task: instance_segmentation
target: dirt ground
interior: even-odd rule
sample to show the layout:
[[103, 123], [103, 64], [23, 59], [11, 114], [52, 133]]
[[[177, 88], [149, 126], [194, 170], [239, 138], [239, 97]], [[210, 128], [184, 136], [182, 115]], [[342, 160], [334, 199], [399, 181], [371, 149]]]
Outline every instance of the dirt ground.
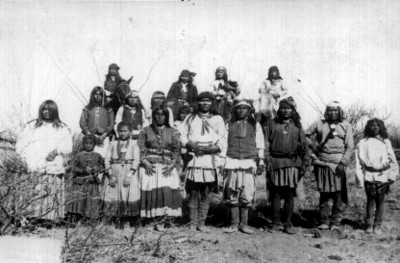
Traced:
[[257, 177], [258, 189], [255, 209], [251, 211], [250, 222], [255, 234], [247, 235], [239, 232], [230, 234], [223, 233], [223, 228], [228, 219], [228, 210], [220, 201], [220, 196], [213, 195], [213, 203], [207, 222], [211, 233], [202, 233], [188, 230], [184, 225], [185, 221], [179, 222], [165, 233], [155, 232], [152, 223], [146, 226], [126, 228], [122, 230], [116, 230], [113, 226], [102, 224], [72, 228], [58, 227], [51, 229], [38, 228], [28, 235], [61, 238], [65, 244], [63, 255], [64, 262], [217, 262], [338, 262], [400, 262], [400, 187], [398, 182], [392, 186], [391, 192], [386, 199], [383, 235], [365, 234], [363, 220], [365, 213], [365, 195], [362, 189], [355, 188], [353, 182], [349, 182], [349, 196], [351, 201], [345, 210], [341, 233], [317, 230], [316, 224], [318, 201], [318, 194], [313, 188], [313, 182], [311, 178], [306, 180], [306, 200], [300, 202], [296, 200], [295, 214], [292, 221], [297, 231], [296, 235], [289, 235], [282, 232], [273, 232], [269, 230], [270, 224], [268, 207], [266, 203], [265, 180]]

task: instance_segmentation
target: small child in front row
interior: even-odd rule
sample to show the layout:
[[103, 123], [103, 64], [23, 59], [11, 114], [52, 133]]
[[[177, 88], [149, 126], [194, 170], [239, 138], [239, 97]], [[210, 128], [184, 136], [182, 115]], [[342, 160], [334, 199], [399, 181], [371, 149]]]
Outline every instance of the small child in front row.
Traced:
[[389, 185], [394, 182], [399, 174], [399, 167], [383, 121], [377, 118], [373, 118], [367, 122], [364, 132], [364, 138], [359, 142], [356, 154], [356, 181], [359, 187], [365, 188], [367, 197], [366, 216], [366, 232], [371, 233], [373, 232], [378, 235], [382, 233], [381, 226], [383, 220], [384, 204], [385, 197], [389, 190]]
[[74, 221], [82, 219], [97, 219], [100, 214], [100, 208], [101, 204], [100, 191], [101, 173], [104, 168], [104, 161], [102, 157], [99, 153], [93, 151], [96, 145], [97, 139], [94, 134], [84, 135], [82, 143], [83, 145], [83, 151], [80, 152], [74, 157], [72, 171], [73, 175], [72, 180], [72, 189], [71, 200], [67, 205], [67, 211]]
[[139, 163], [139, 147], [131, 138], [132, 127], [130, 123], [122, 120], [117, 127], [118, 139], [112, 142], [108, 148], [105, 160], [105, 166], [108, 173], [105, 184], [105, 195], [104, 199], [106, 215], [113, 217], [116, 221], [116, 227], [122, 229], [124, 228], [124, 224], [128, 222], [133, 223], [133, 219], [139, 215], [140, 211], [140, 200], [139, 177], [137, 171]]

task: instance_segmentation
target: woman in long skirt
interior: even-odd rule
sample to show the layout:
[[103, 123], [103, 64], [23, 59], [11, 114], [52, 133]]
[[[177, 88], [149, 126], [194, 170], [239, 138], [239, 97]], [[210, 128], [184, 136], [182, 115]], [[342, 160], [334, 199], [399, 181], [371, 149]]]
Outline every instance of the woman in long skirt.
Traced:
[[[152, 124], [142, 130], [139, 136], [138, 144], [140, 148], [140, 158], [141, 162], [140, 171], [141, 207], [140, 216], [143, 218], [157, 218], [165, 216], [170, 217], [178, 217], [182, 215], [182, 200], [179, 187], [179, 178], [176, 167], [180, 150], [179, 132], [170, 126], [168, 121], [169, 117], [169, 110], [165, 108], [155, 107], [152, 113]], [[156, 230], [161, 231], [165, 231], [164, 224], [156, 224]]]

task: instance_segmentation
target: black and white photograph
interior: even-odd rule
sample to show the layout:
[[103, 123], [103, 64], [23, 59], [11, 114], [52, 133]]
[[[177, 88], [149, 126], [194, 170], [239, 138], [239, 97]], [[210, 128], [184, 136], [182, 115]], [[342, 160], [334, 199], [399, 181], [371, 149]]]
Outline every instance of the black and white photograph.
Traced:
[[74, 0], [10, 0], [0, 2], [0, 106], [0, 262], [9, 263], [184, 263], [311, 262], [400, 263], [400, 51], [400, 0], [103, 0], [84, 1]]

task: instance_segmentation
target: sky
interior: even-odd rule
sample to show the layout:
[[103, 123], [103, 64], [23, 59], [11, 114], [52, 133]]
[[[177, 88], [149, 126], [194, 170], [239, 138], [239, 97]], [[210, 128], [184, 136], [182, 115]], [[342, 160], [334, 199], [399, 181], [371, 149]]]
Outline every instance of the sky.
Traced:
[[305, 127], [320, 117], [317, 110], [323, 111], [326, 103], [337, 99], [345, 107], [355, 103], [362, 103], [369, 107], [376, 106], [382, 115], [391, 114], [390, 122], [400, 123], [400, 115], [396, 107], [400, 99], [399, 83], [400, 76], [400, 1], [376, 0], [350, 1], [307, 0], [260, 1], [144, 1], [126, 2], [118, 1], [0, 2], [0, 82], [2, 87], [0, 125], [0, 131], [10, 129], [18, 131], [24, 123], [37, 117], [38, 106], [46, 99], [54, 99], [59, 106], [61, 119], [75, 132], [79, 132], [79, 118], [93, 87], [103, 85], [108, 66], [112, 63], [118, 63], [121, 76], [127, 79], [133, 75], [131, 88], [138, 91], [146, 107], [154, 91], [161, 90], [167, 93], [171, 84], [177, 80], [182, 68], [196, 72], [195, 83], [199, 91], [210, 90], [216, 68], [221, 65], [227, 68], [230, 79], [238, 81], [244, 97], [257, 99], [259, 86], [267, 76], [268, 68], [273, 65], [278, 66], [291, 95], [295, 98]]

